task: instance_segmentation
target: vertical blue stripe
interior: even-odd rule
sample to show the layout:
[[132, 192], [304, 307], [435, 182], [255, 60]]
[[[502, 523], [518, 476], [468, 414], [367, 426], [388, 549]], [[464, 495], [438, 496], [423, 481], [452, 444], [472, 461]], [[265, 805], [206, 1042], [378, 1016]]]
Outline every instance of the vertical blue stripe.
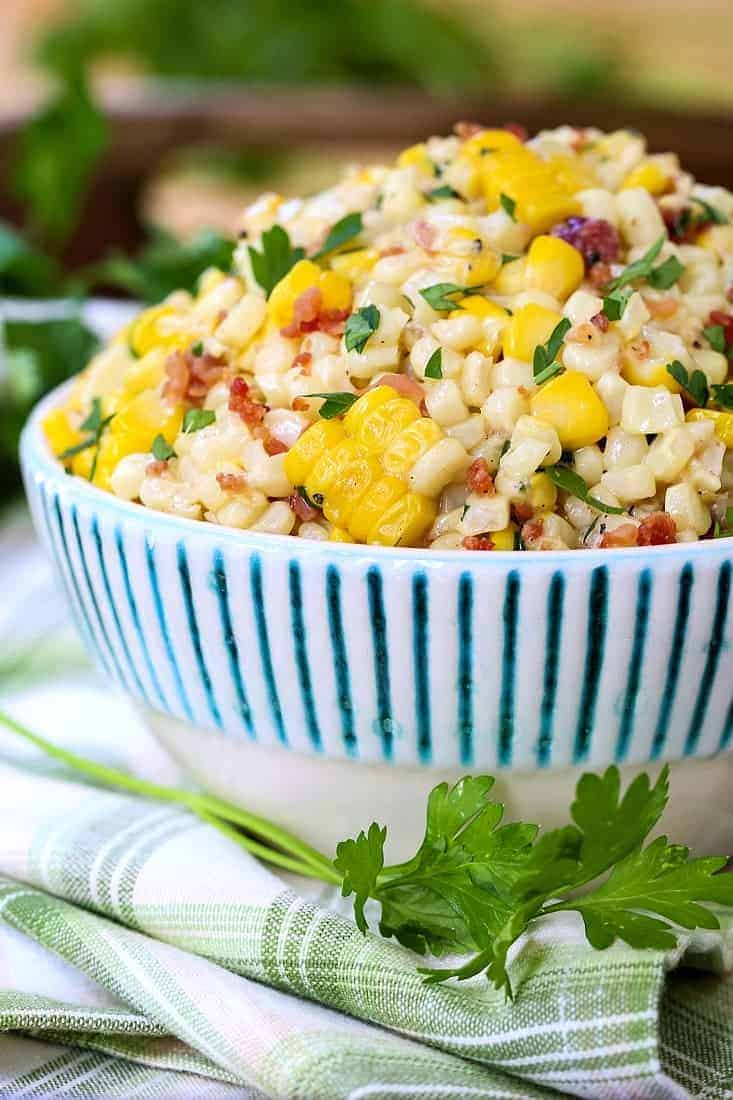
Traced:
[[413, 660], [415, 687], [415, 701], [418, 755], [422, 763], [429, 764], [432, 756], [431, 718], [429, 676], [428, 628], [429, 620], [428, 583], [426, 574], [420, 571], [413, 577], [412, 592], [413, 638]]
[[540, 767], [548, 766], [551, 762], [552, 754], [554, 711], [557, 691], [565, 586], [565, 579], [562, 573], [556, 572], [552, 577], [548, 592], [547, 603], [547, 624], [545, 646], [545, 662], [543, 682], [543, 693], [540, 712], [540, 732], [537, 747], [537, 762]]
[[304, 620], [301, 576], [300, 565], [292, 560], [289, 564], [289, 588], [291, 611], [291, 625], [293, 637], [296, 663], [301, 694], [305, 713], [308, 734], [314, 749], [322, 751], [322, 741], [313, 694], [313, 688], [307, 649], [306, 629]]
[[[83, 639], [91, 654], [97, 653], [97, 647], [81, 601], [78, 592], [74, 593], [76, 582], [66, 553], [66, 560], [69, 567], [70, 579], [66, 575], [60, 557], [45, 486], [42, 482], [38, 486], [49, 543], [56, 568], [67, 598], [77, 630]], [[54, 497], [58, 522], [60, 526], [61, 518], [58, 509], [58, 498]], [[107, 662], [103, 660], [103, 667], [107, 670]], [[62, 543], [66, 552], [66, 546], [62, 537]]]
[[728, 748], [733, 737], [733, 698], [728, 709], [723, 730], [721, 734], [718, 751], [722, 751]]
[[675, 698], [681, 668], [691, 601], [691, 593], [694, 581], [692, 565], [688, 562], [683, 568], [679, 577], [677, 607], [673, 634], [661, 704], [651, 749], [651, 759], [656, 760], [661, 754], [665, 746], [671, 713]]
[[199, 628], [194, 606], [189, 566], [184, 545], [182, 541], [177, 544], [177, 564], [188, 624], [191, 643], [193, 648], [200, 677], [204, 690], [209, 711], [215, 724], [219, 729], [223, 729], [221, 715], [214, 694], [212, 683], [203, 652]]
[[333, 654], [333, 662], [343, 738], [347, 754], [352, 757], [358, 754], [358, 744], [355, 732], [353, 707], [351, 695], [350, 674], [344, 636], [340, 594], [341, 580], [337, 568], [331, 564], [326, 573], [326, 597], [330, 637]]
[[586, 634], [586, 653], [583, 684], [580, 702], [579, 715], [576, 729], [573, 762], [578, 763], [588, 758], [591, 746], [591, 737], [594, 726], [599, 683], [603, 664], [607, 626], [608, 571], [606, 566], [598, 566], [592, 572], [591, 577]]
[[372, 566], [367, 573], [368, 600], [373, 644], [374, 671], [377, 699], [377, 727], [382, 743], [382, 749], [385, 759], [391, 759], [393, 752], [394, 731], [392, 713], [390, 675], [386, 636], [386, 620], [383, 596], [383, 587], [381, 574], [378, 568]]
[[115, 542], [126, 596], [131, 617], [150, 679], [161, 706], [165, 709], [169, 709], [166, 699], [162, 690], [158, 676], [151, 658], [146, 639], [143, 631], [136, 600], [132, 588], [121, 527], [118, 526], [115, 531]]
[[72, 525], [74, 530], [76, 543], [88, 594], [101, 635], [114, 667], [116, 677], [125, 689], [129, 691], [129, 686], [120, 666], [115, 648], [111, 643], [95, 592], [88, 566], [85, 549], [82, 542], [78, 519], [77, 507], [74, 503], [71, 508]]
[[150, 701], [131, 655], [109, 579], [102, 540], [96, 515], [92, 520], [91, 531], [96, 548], [98, 563], [107, 599], [112, 612], [114, 622], [121, 649], [131, 673], [139, 694], [149, 706]]
[[193, 712], [184, 686], [173, 647], [161, 596], [154, 551], [153, 539], [149, 535], [146, 539], [146, 559], [149, 579], [161, 636], [174, 679], [182, 709], [189, 721], [194, 722]]
[[653, 581], [651, 571], [646, 568], [640, 575], [637, 587], [637, 595], [633, 641], [627, 676], [627, 685], [623, 703], [622, 714], [616, 749], [616, 762], [623, 762], [627, 757], [633, 734], [635, 712], [641, 679], [648, 625], [650, 602]]
[[511, 766], [513, 750], [516, 667], [517, 625], [520, 587], [519, 572], [512, 570], [507, 579], [503, 611], [503, 640], [502, 673], [499, 720], [498, 761], [501, 766]]
[[237, 710], [243, 721], [249, 736], [256, 740], [252, 717], [241, 669], [239, 650], [233, 628], [229, 601], [227, 576], [222, 551], [218, 549], [214, 552], [212, 578], [213, 586], [218, 601], [222, 633], [227, 653], [229, 668], [237, 699]]
[[458, 625], [458, 724], [461, 764], [466, 765], [473, 764], [473, 682], [472, 678], [473, 654], [472, 620], [473, 608], [473, 581], [470, 574], [464, 572], [459, 580], [457, 617]]
[[705, 718], [721, 652], [723, 647], [731, 584], [731, 563], [729, 559], [722, 564], [718, 577], [716, 603], [712, 629], [707, 649], [706, 659], [690, 725], [685, 742], [684, 753], [687, 757], [695, 753]]
[[266, 617], [264, 607], [261, 560], [259, 554], [253, 554], [250, 560], [250, 583], [257, 633], [260, 658], [266, 685], [269, 703], [275, 725], [277, 737], [283, 744], [287, 744], [287, 737], [284, 725], [282, 711], [273, 668]]

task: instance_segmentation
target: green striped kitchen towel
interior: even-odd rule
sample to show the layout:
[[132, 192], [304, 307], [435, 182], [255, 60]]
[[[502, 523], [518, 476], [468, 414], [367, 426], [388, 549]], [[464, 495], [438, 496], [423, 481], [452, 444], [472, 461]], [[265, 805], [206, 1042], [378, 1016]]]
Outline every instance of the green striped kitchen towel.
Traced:
[[[361, 934], [350, 920], [322, 903], [302, 897], [218, 831], [183, 810], [88, 786], [6, 757], [0, 764], [0, 1031], [0, 1096], [322, 1098], [483, 1097], [716, 1098], [733, 1097], [733, 983], [721, 975], [733, 963], [731, 932], [685, 935], [673, 957], [618, 945], [603, 954], [588, 948], [573, 914], [549, 918], [521, 942], [510, 966], [517, 999], [510, 1003], [481, 977], [465, 983], [425, 986], [415, 969], [416, 957], [394, 943]], [[698, 972], [678, 968], [684, 957]]]

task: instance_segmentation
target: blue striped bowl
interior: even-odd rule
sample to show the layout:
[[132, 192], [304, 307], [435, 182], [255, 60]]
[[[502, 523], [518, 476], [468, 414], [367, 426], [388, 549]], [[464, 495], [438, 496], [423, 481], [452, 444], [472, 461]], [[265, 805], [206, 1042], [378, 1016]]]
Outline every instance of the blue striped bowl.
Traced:
[[[367, 782], [390, 794], [404, 816], [408, 773], [418, 795], [440, 775], [480, 769], [535, 778], [584, 767], [708, 758], [733, 748], [731, 540], [632, 550], [475, 554], [386, 549], [259, 535], [163, 515], [119, 500], [65, 474], [48, 450], [38, 424], [59, 397], [51, 394], [33, 415], [24, 433], [21, 451], [27, 491], [38, 532], [53, 556], [81, 634], [107, 676], [148, 708], [163, 739], [211, 786], [231, 796], [269, 803], [291, 800], [273, 787], [286, 770], [354, 806], [354, 787]], [[728, 754], [724, 775], [733, 778]]]

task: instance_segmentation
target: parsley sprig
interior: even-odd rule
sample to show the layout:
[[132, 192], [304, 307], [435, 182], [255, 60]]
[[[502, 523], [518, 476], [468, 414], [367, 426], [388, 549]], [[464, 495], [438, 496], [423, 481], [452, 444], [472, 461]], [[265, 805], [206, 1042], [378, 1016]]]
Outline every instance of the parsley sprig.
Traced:
[[319, 259], [334, 251], [355, 238], [362, 232], [363, 227], [362, 214], [358, 212], [353, 212], [348, 214], [333, 225], [330, 230], [322, 247], [312, 255], [312, 259]]
[[114, 418], [114, 413], [103, 418], [101, 397], [93, 397], [90, 412], [79, 427], [80, 431], [88, 433], [86, 437], [78, 443], [62, 451], [57, 457], [63, 462], [90, 448], [95, 449], [91, 466], [89, 471], [88, 480], [93, 482], [97, 470], [100, 443], [105, 430]]
[[329, 393], [314, 393], [303, 395], [308, 398], [323, 398], [323, 402], [318, 411], [319, 417], [323, 419], [332, 419], [345, 414], [359, 397], [359, 394], [347, 392], [333, 392]]
[[728, 410], [733, 411], [733, 383], [722, 383], [711, 385], [711, 400], [722, 408]]
[[565, 335], [571, 327], [571, 321], [567, 318], [563, 318], [555, 327], [545, 345], [538, 345], [535, 349], [533, 357], [533, 373], [535, 384], [540, 384], [547, 381], [553, 376], [562, 372], [565, 368], [556, 359]]
[[[648, 279], [653, 270], [652, 265], [659, 254], [666, 240], [666, 234], [661, 234], [648, 250], [640, 259], [629, 265], [614, 279], [607, 284], [606, 291], [609, 293], [624, 287], [637, 280]], [[664, 263], [660, 268], [664, 267]]]
[[666, 370], [683, 388], [692, 402], [699, 407], [705, 406], [708, 400], [709, 392], [707, 378], [703, 371], [695, 369], [690, 373], [678, 359], [666, 365]]
[[288, 233], [282, 226], [277, 224], [262, 233], [261, 242], [262, 252], [258, 251], [252, 246], [248, 246], [248, 252], [254, 277], [268, 298], [276, 285], [304, 255], [304, 249], [292, 247]]
[[451, 310], [459, 308], [456, 299], [460, 297], [481, 293], [481, 287], [469, 287], [451, 283], [438, 283], [421, 289], [420, 294], [431, 307], [438, 312]]
[[377, 306], [373, 305], [362, 306], [349, 316], [346, 322], [344, 337], [345, 348], [347, 352], [354, 350], [358, 353], [362, 353], [371, 335], [378, 330], [380, 319], [380, 312]]
[[591, 495], [583, 478], [569, 467], [562, 464], [545, 467], [544, 472], [555, 485], [592, 507], [600, 512], [611, 514], [622, 514], [625, 509], [607, 504], [601, 500]]
[[64, 750], [0, 711], [0, 724], [94, 782], [186, 807], [257, 857], [278, 867], [340, 887], [344, 897], [353, 895], [356, 924], [367, 932], [366, 902], [372, 900], [381, 907], [380, 931], [414, 950], [439, 956], [449, 952], [469, 956], [461, 965], [422, 971], [429, 983], [484, 973], [490, 981], [512, 994], [507, 957], [512, 945], [539, 916], [571, 910], [581, 914], [590, 945], [602, 951], [619, 939], [638, 949], [665, 950], [677, 944], [676, 927], [718, 929], [720, 921], [707, 904], [733, 906], [733, 875], [718, 874], [726, 864], [726, 857], [691, 859], [686, 847], [669, 844], [664, 836], [644, 845], [668, 803], [668, 767], [663, 768], [655, 784], [643, 773], [622, 793], [619, 769], [612, 765], [603, 775], [585, 774], [579, 779], [568, 825], [542, 833], [535, 823], [503, 823], [504, 806], [490, 797], [495, 780], [489, 775], [463, 777], [453, 787], [441, 782], [428, 797], [425, 834], [416, 854], [406, 863], [385, 865], [386, 828], [374, 822], [354, 838], [340, 842], [333, 860], [276, 824], [212, 795], [154, 784]]

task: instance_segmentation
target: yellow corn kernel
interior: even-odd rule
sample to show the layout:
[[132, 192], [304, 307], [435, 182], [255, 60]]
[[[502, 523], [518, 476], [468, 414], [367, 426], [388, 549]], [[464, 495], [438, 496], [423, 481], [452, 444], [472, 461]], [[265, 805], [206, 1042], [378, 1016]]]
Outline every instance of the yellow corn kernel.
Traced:
[[562, 239], [548, 235], [539, 235], [533, 240], [528, 252], [525, 277], [526, 287], [533, 289], [540, 290], [564, 301], [583, 281], [585, 270], [583, 257], [579, 251]]
[[292, 322], [294, 302], [304, 291], [317, 284], [322, 271], [318, 265], [308, 260], [300, 260], [291, 269], [276, 285], [273, 289], [268, 300], [267, 309], [268, 317], [278, 329], [285, 327]]
[[664, 386], [673, 393], [682, 393], [682, 388], [675, 378], [666, 370], [669, 360], [665, 358], [645, 358], [635, 355], [633, 343], [624, 349], [621, 372], [621, 376], [628, 382], [633, 385], [652, 387]]
[[346, 469], [356, 458], [363, 454], [362, 450], [354, 440], [347, 437], [335, 445], [324, 451], [313, 465], [305, 481], [305, 488], [308, 495], [311, 499], [322, 497], [333, 487], [337, 487], [338, 482]]
[[563, 449], [573, 450], [593, 444], [606, 435], [609, 425], [608, 412], [593, 388], [587, 376], [577, 371], [565, 371], [544, 384], [530, 399], [531, 414], [547, 421], [555, 427]]
[[366, 391], [350, 408], [343, 420], [344, 429], [350, 435], [358, 435], [364, 420], [375, 410], [385, 403], [394, 399], [396, 391], [388, 386], [382, 385]]
[[405, 428], [420, 417], [420, 413], [414, 402], [409, 399], [395, 396], [394, 399], [381, 405], [362, 420], [357, 431], [353, 432], [353, 438], [371, 454], [381, 454], [399, 434]]
[[554, 509], [557, 499], [557, 489], [555, 485], [545, 473], [539, 471], [531, 476], [527, 490], [522, 499], [526, 501], [536, 512], [549, 512]]
[[168, 331], [165, 323], [176, 317], [176, 312], [171, 306], [159, 305], [144, 311], [132, 324], [130, 330], [130, 346], [135, 356], [142, 357], [156, 347], [171, 350], [188, 346], [193, 341], [190, 334], [180, 330]]
[[352, 541], [348, 531], [342, 528], [333, 526], [329, 534], [328, 540], [334, 542], [348, 543]]
[[533, 303], [528, 303], [516, 311], [504, 331], [503, 338], [503, 350], [505, 356], [531, 362], [536, 347], [546, 343], [555, 327], [563, 319], [560, 314], [543, 306]]
[[466, 259], [462, 274], [465, 286], [470, 287], [482, 286], [493, 281], [501, 270], [502, 263], [500, 254], [492, 249], [485, 247], [482, 251]]
[[505, 148], [522, 148], [522, 143], [518, 137], [509, 130], [497, 129], [489, 129], [480, 131], [464, 141], [461, 147], [461, 154], [470, 157], [474, 156], [481, 157]]
[[514, 550], [515, 546], [515, 538], [517, 530], [516, 524], [510, 523], [507, 527], [501, 530], [491, 533], [490, 538], [493, 544], [493, 550], [506, 551]]
[[354, 540], [361, 542], [366, 541], [369, 532], [376, 524], [380, 516], [384, 515], [394, 503], [406, 494], [407, 490], [406, 482], [398, 477], [387, 476], [382, 477], [371, 485], [359, 502], [358, 506], [353, 513], [349, 525], [349, 529]]
[[358, 453], [355, 458], [339, 471], [337, 480], [331, 484], [328, 494], [324, 499], [323, 511], [329, 521], [338, 527], [348, 527], [354, 509], [359, 508], [359, 502], [371, 485], [378, 481], [382, 473], [382, 468], [377, 458]]
[[492, 290], [498, 294], [506, 296], [511, 296], [519, 293], [526, 288], [526, 277], [527, 257], [523, 256], [514, 260], [504, 263], [498, 273], [492, 285]]
[[159, 386], [164, 377], [165, 355], [162, 351], [157, 349], [148, 353], [142, 358], [131, 362], [124, 375], [123, 392], [125, 398], [129, 398], [147, 389], [153, 389]]
[[344, 310], [350, 308], [352, 300], [352, 290], [350, 280], [343, 275], [331, 270], [320, 273], [318, 285], [322, 295], [322, 309], [327, 310]]
[[[145, 390], [120, 406], [103, 436], [103, 440], [114, 439], [120, 447], [120, 455], [148, 451], [155, 436], [160, 433], [171, 445], [180, 431], [183, 415], [182, 405], [169, 406], [155, 390]], [[105, 416], [109, 414], [105, 405]]]
[[627, 175], [622, 184], [620, 190], [639, 188], [644, 188], [651, 194], [655, 196], [663, 194], [669, 188], [670, 180], [657, 161], [648, 160], [640, 164]]
[[727, 448], [733, 449], [733, 413], [719, 411], [707, 409], [696, 408], [690, 410], [685, 417], [688, 422], [693, 422], [707, 419], [713, 421], [715, 425], [715, 433], [724, 443]]
[[450, 318], [456, 318], [468, 313], [482, 320], [486, 318], [508, 321], [510, 316], [508, 311], [496, 303], [480, 295], [469, 295], [458, 300], [456, 309], [452, 310], [449, 315]]
[[502, 193], [515, 201], [515, 216], [521, 222], [526, 224], [536, 233], [544, 232], [553, 224], [579, 212], [580, 206], [570, 190], [562, 183], [562, 173], [557, 166], [545, 161], [524, 145], [517, 148], [507, 148], [483, 157], [480, 167], [484, 193], [490, 211], [499, 207]]
[[70, 423], [67, 408], [57, 408], [47, 415], [43, 422], [43, 431], [49, 446], [53, 454], [58, 456], [65, 451], [81, 442], [83, 436]]
[[433, 163], [428, 155], [426, 147], [424, 143], [419, 143], [406, 148], [398, 155], [396, 163], [399, 168], [415, 167], [426, 174], [431, 176], [435, 173]]
[[384, 470], [389, 475], [406, 478], [417, 461], [437, 442], [444, 436], [442, 430], [435, 421], [427, 417], [420, 417], [403, 429], [390, 444], [384, 452], [381, 459]]
[[197, 286], [197, 297], [200, 298], [204, 297], [226, 280], [228, 276], [218, 268], [211, 267], [204, 270], [199, 278]]
[[285, 455], [284, 464], [286, 476], [294, 486], [303, 485], [318, 459], [329, 449], [335, 446], [345, 438], [345, 431], [340, 420], [319, 420], [305, 431]]
[[379, 519], [369, 532], [367, 539], [367, 543], [388, 546], [413, 546], [421, 540], [434, 521], [437, 511], [435, 503], [426, 497], [416, 493], [408, 492], [394, 503]]
[[377, 249], [359, 249], [355, 251], [332, 255], [330, 262], [332, 270], [342, 276], [353, 281], [363, 277], [370, 271], [380, 257]]
[[559, 154], [549, 158], [547, 162], [557, 185], [563, 190], [571, 194], [586, 189], [598, 186], [598, 180], [592, 169], [579, 156], [568, 154]]

